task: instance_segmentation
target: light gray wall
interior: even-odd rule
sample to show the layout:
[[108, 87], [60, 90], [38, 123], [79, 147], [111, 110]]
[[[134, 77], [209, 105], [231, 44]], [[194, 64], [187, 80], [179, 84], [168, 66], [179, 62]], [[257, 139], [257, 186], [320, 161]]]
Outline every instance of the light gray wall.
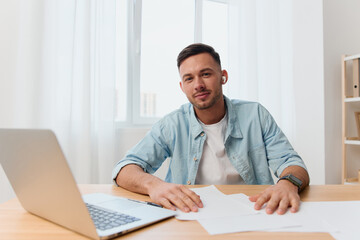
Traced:
[[298, 1], [294, 0], [293, 3], [293, 75], [296, 108], [295, 131], [296, 135], [294, 145], [295, 150], [300, 154], [307, 166], [310, 177], [310, 184], [325, 184], [325, 166], [324, 135], [324, 116], [323, 57], [323, 33], [322, 0], [306, 0]]
[[[15, 57], [11, 50], [16, 43], [17, 39], [17, 27], [13, 27], [17, 24], [15, 16], [17, 15], [17, 1], [0, 1], [0, 73], [0, 127], [3, 126], [10, 125], [13, 119], [11, 119], [12, 114], [3, 114], [6, 113], [13, 113], [13, 110], [9, 104], [10, 101], [13, 97], [13, 92], [14, 90], [10, 80], [8, 79], [13, 79], [16, 72], [14, 68], [14, 63], [16, 60], [16, 55]], [[14, 197], [15, 195], [0, 164], [0, 203]], [[10, 21], [13, 24], [9, 24]]]
[[342, 153], [341, 140], [341, 123], [342, 119], [341, 115], [342, 111], [341, 99], [341, 54], [347, 54], [351, 55], [360, 53], [360, 13], [359, 15], [360, 4], [360, 0], [323, 0], [324, 30], [324, 80], [325, 103], [324, 107], [325, 111], [325, 175], [326, 184], [341, 184]]

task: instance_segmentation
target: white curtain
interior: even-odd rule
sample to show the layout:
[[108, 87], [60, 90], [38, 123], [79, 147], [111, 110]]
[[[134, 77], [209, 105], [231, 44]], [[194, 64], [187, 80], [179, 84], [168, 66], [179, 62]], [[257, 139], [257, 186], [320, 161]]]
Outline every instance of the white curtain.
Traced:
[[0, 128], [48, 128], [53, 130], [57, 135], [63, 150], [78, 183], [111, 183], [111, 170], [117, 159], [114, 153], [115, 139], [114, 112], [115, 114], [115, 29], [115, 0], [19, 0], [0, 3], [9, 13], [5, 20], [11, 25], [4, 30], [6, 34], [0, 45], [7, 46], [1, 59], [8, 68], [1, 75], [1, 84], [6, 89], [0, 90], [3, 95], [0, 100], [7, 103], [0, 105], [0, 113], [3, 117], [0, 121]]
[[274, 117], [291, 142], [295, 141], [295, 133], [296, 119], [295, 102], [293, 84], [292, 50], [293, 46], [292, 41], [292, 1], [286, 0], [229, 0], [229, 31], [230, 35], [229, 56], [229, 79], [227, 93], [230, 97], [259, 102], [267, 108]]

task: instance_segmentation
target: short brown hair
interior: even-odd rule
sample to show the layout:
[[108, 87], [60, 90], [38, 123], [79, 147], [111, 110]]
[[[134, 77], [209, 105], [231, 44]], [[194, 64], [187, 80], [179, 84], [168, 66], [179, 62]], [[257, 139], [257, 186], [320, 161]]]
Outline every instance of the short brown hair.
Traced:
[[208, 45], [201, 43], [195, 43], [193, 44], [192, 44], [183, 49], [179, 54], [177, 58], [177, 67], [179, 68], [182, 62], [189, 57], [202, 53], [209, 53], [218, 64], [219, 64], [221, 70], [221, 63], [219, 54], [214, 50], [214, 48]]

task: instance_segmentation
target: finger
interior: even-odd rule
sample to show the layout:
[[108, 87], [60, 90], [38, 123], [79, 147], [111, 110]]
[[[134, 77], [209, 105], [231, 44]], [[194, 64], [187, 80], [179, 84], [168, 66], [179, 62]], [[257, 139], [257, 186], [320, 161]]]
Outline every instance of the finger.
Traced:
[[285, 214], [289, 206], [289, 200], [286, 198], [282, 199], [281, 198], [277, 212], [280, 216], [281, 215]]
[[277, 195], [273, 194], [267, 204], [266, 209], [266, 213], [268, 214], [272, 214], [278, 207], [280, 200], [280, 199]]
[[180, 191], [179, 191], [175, 194], [173, 194], [168, 196], [168, 200], [174, 205], [180, 209], [181, 211], [186, 212], [190, 212], [190, 208], [187, 205], [183, 200], [184, 198], [185, 200], [184, 194]]
[[266, 193], [262, 193], [258, 198], [254, 206], [254, 207], [256, 210], [260, 210], [265, 203], [269, 201], [270, 197], [270, 195]]
[[291, 207], [290, 211], [293, 213], [297, 212], [299, 209], [300, 205], [300, 201], [299, 197], [297, 197], [292, 199], [291, 199], [290, 203]]
[[251, 202], [256, 202], [261, 194], [257, 194], [257, 195], [250, 196], [249, 199]]
[[179, 197], [184, 204], [185, 202], [186, 207], [188, 207], [191, 211], [196, 212], [198, 211], [198, 208], [196, 204], [189, 196], [184, 193], [181, 193], [179, 196]]
[[183, 186], [182, 191], [190, 198], [192, 202], [196, 204], [196, 206], [202, 208], [203, 206], [203, 204], [201, 200], [199, 195], [198, 195], [194, 192], [187, 188]]
[[166, 198], [162, 198], [159, 203], [165, 208], [175, 211], [176, 211], [176, 209]]

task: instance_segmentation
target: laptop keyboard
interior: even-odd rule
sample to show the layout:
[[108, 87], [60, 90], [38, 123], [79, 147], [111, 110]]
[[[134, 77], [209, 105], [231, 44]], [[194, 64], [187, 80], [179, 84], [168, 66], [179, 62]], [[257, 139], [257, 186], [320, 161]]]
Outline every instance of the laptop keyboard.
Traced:
[[86, 205], [89, 211], [95, 225], [97, 229], [102, 230], [106, 230], [124, 225], [130, 223], [141, 220], [141, 219], [132, 216], [109, 210], [104, 209], [90, 204], [86, 203]]

